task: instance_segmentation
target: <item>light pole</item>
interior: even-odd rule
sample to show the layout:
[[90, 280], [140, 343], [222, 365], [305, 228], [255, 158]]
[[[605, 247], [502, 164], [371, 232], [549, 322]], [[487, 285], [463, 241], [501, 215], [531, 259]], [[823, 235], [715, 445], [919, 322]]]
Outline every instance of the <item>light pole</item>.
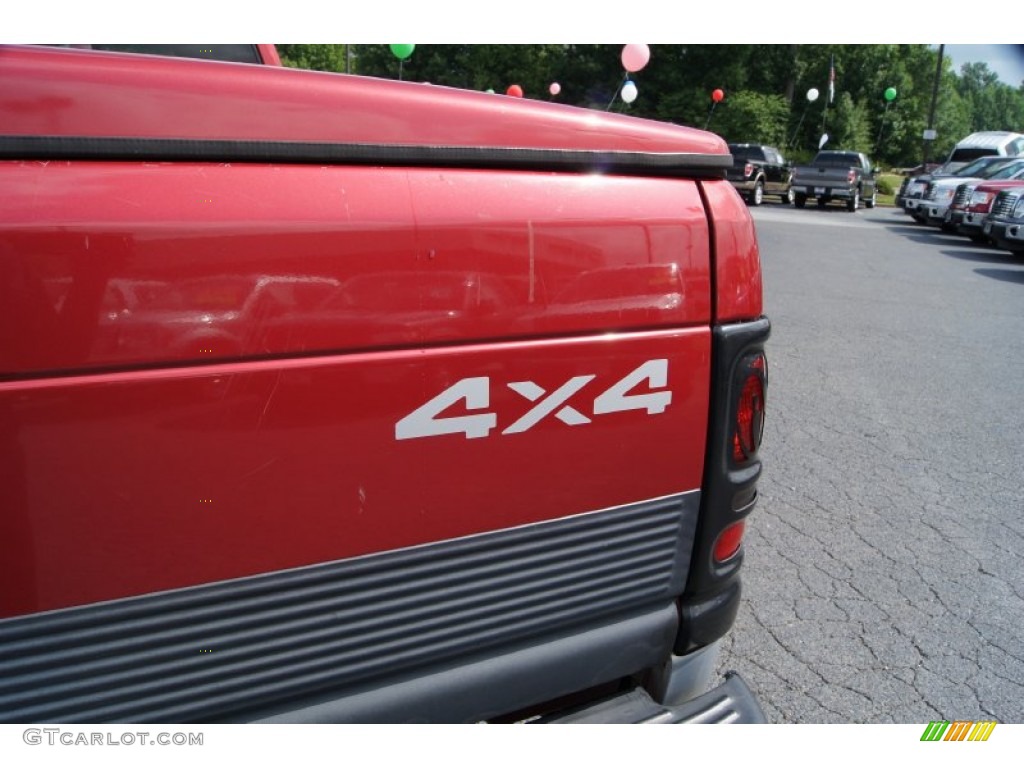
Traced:
[[923, 135], [924, 144], [923, 149], [923, 166], [927, 166], [930, 158], [930, 153], [931, 143], [936, 137], [936, 132], [934, 128], [935, 122], [935, 116], [939, 87], [942, 71], [942, 65], [944, 50], [944, 45], [940, 44], [937, 59], [936, 71], [933, 86], [932, 96], [928, 122], [928, 126]]

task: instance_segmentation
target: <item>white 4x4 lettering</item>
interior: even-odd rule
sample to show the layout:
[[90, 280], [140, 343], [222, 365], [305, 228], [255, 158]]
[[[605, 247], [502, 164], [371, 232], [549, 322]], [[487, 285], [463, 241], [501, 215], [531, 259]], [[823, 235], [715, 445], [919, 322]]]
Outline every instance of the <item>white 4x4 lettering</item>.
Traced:
[[[490, 408], [490, 377], [474, 377], [460, 380], [397, 422], [395, 426], [395, 439], [402, 440], [462, 433], [468, 439], [487, 437], [497, 425], [498, 415], [492, 411], [453, 417], [441, 417], [441, 413], [462, 400], [466, 410], [475, 411]], [[639, 410], [651, 415], [663, 413], [671, 402], [672, 394], [667, 388], [668, 362], [665, 358], [646, 361], [595, 398], [591, 412], [593, 416], [616, 412]], [[591, 419], [566, 402], [594, 379], [596, 375], [580, 375], [572, 378], [550, 393], [532, 381], [508, 382], [507, 387], [535, 405], [500, 433], [513, 434], [527, 431], [549, 415], [570, 426], [577, 426], [591, 423]], [[652, 392], [629, 394], [645, 381]]]

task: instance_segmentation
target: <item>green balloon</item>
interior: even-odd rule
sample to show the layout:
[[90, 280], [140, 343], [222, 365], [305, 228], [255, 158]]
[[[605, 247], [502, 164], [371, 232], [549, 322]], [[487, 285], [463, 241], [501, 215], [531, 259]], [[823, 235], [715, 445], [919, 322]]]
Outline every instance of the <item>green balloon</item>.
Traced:
[[884, 95], [885, 100], [889, 102], [893, 101], [897, 97], [897, 92], [895, 88], [890, 87], [885, 90]]
[[391, 52], [400, 60], [405, 60], [412, 54], [415, 48], [415, 44], [391, 44], [390, 47]]

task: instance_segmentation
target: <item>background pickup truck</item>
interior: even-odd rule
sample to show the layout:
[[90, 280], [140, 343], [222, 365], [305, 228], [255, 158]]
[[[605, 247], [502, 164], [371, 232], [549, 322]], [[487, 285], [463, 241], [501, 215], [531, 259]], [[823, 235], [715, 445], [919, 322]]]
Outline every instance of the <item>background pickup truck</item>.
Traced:
[[876, 172], [867, 156], [859, 152], [824, 150], [818, 153], [809, 165], [796, 167], [793, 172], [792, 184], [796, 208], [804, 208], [808, 199], [815, 199], [820, 208], [832, 201], [843, 202], [849, 211], [856, 211], [862, 201], [869, 208], [874, 208], [876, 200]]
[[744, 522], [756, 504], [767, 379], [759, 251], [749, 210], [723, 176], [730, 161], [725, 142], [709, 133], [599, 112], [435, 86], [244, 64], [41, 47], [0, 47], [0, 616], [0, 722], [193, 722], [762, 721], [755, 698], [737, 675], [713, 680], [715, 652], [739, 608]]
[[733, 157], [733, 164], [727, 171], [727, 178], [744, 197], [750, 205], [758, 206], [762, 203], [765, 194], [780, 197], [783, 203], [793, 203], [793, 193], [791, 185], [792, 170], [790, 165], [776, 148], [765, 145], [729, 143], [728, 147]]

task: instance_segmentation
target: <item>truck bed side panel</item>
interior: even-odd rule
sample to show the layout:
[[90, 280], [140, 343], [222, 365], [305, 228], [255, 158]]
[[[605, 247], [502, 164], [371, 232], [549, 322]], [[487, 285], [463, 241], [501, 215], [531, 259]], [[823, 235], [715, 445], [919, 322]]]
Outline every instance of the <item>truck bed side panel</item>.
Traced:
[[[572, 339], [460, 347], [427, 354], [418, 350], [79, 377], [0, 384], [5, 535], [0, 540], [4, 570], [2, 615], [58, 608], [346, 558], [556, 518], [700, 488], [706, 425], [709, 333], [706, 328]], [[459, 433], [396, 439], [396, 423], [460, 381], [470, 380], [488, 397], [484, 402], [454, 401], [437, 419], [472, 418], [494, 426], [478, 439]], [[672, 392], [664, 412], [649, 414], [645, 408], [595, 415], [595, 398], [651, 360], [665, 362], [666, 386], [638, 383], [636, 394]], [[527, 381], [551, 394], [578, 377], [593, 377], [555, 410], [521, 432], [523, 418], [538, 406], [508, 386]]]
[[0, 327], [5, 330], [0, 387], [0, 466], [5, 467], [2, 616], [48, 610], [338, 560], [579, 514], [700, 488], [707, 421], [710, 336], [708, 225], [695, 182], [503, 172], [293, 167], [10, 162], [0, 166], [14, 193], [0, 210]]
[[709, 210], [713, 212], [713, 271], [715, 276], [714, 309], [715, 320], [722, 323], [760, 318], [763, 311], [763, 282], [759, 251], [754, 224], [745, 205], [729, 181], [702, 181], [702, 188]]
[[368, 350], [443, 343], [705, 324], [711, 319], [708, 230], [696, 184], [679, 180], [476, 171], [173, 163], [0, 162], [4, 194], [0, 217], [0, 377], [340, 351]]

